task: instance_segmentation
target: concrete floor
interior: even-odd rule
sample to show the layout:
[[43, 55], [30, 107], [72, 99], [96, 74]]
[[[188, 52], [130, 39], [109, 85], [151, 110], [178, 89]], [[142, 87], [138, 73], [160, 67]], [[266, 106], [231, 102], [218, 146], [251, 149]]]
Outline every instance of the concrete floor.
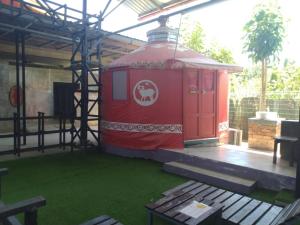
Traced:
[[185, 148], [182, 153], [185, 154], [194, 156], [232, 164], [245, 167], [256, 169], [286, 176], [295, 177], [296, 175], [296, 169], [294, 164], [294, 167], [290, 167], [288, 161], [282, 159], [278, 156], [276, 165], [272, 164], [273, 157], [273, 153], [259, 150], [252, 150], [247, 148], [247, 146], [242, 146], [225, 145], [217, 147], [193, 147]]

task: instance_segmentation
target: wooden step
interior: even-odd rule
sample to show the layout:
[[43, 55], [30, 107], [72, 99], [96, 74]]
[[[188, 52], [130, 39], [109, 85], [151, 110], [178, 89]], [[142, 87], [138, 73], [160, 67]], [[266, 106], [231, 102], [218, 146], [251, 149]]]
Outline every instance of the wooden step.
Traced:
[[248, 194], [255, 188], [256, 181], [243, 178], [222, 173], [218, 172], [212, 170], [204, 169], [200, 167], [193, 166], [182, 163], [176, 162], [169, 162], [164, 164], [163, 169], [164, 171], [182, 176], [186, 177], [206, 183], [215, 186], [232, 191], [244, 194]]

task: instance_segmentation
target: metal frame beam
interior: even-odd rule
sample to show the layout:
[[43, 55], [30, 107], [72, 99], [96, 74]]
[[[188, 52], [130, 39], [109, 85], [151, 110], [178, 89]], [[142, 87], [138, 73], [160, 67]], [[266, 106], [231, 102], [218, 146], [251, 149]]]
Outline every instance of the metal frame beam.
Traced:
[[[226, 1], [228, 0], [209, 0], [209, 1], [192, 6], [185, 9], [179, 10], [162, 16], [168, 17], [171, 17], [180, 14], [185, 14], [208, 6]], [[117, 34], [133, 29], [149, 24], [154, 22], [158, 21], [159, 17], [147, 21], [130, 26], [110, 33], [106, 34], [107, 36], [115, 34]]]
[[21, 37], [21, 59], [22, 83], [22, 114], [23, 118], [22, 123], [23, 121], [23, 128], [22, 126], [23, 132], [23, 143], [25, 146], [27, 141], [26, 138], [27, 127], [26, 114], [26, 71], [25, 67], [26, 65], [25, 42], [25, 36], [22, 32]]

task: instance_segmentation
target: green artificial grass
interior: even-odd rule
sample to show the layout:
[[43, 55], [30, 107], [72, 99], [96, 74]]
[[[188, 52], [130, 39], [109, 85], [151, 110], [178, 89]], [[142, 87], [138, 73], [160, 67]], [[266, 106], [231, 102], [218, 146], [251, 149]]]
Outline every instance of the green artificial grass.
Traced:
[[[109, 215], [117, 219], [126, 225], [142, 225], [147, 224], [147, 215], [144, 205], [152, 201], [159, 199], [161, 193], [186, 181], [184, 178], [166, 173], [161, 170], [161, 164], [152, 161], [139, 159], [131, 159], [93, 152], [74, 152], [23, 159], [4, 162], [0, 162], [0, 168], [5, 167], [9, 168], [9, 175], [3, 178], [3, 199], [5, 203], [13, 203], [25, 199], [40, 195], [44, 196], [47, 200], [47, 205], [39, 210], [39, 225], [78, 225], [87, 220], [103, 214]], [[284, 202], [288, 203], [294, 200], [292, 192], [284, 191], [278, 193], [259, 189], [252, 193], [251, 197], [272, 203], [276, 201]], [[169, 224], [155, 217], [155, 225]]]
[[[11, 203], [36, 196], [41, 195], [47, 199], [47, 205], [39, 210], [39, 224], [44, 225], [76, 225], [94, 217], [104, 214], [110, 215], [125, 224], [132, 225], [142, 225], [147, 223], [147, 216], [144, 205], [159, 198], [162, 192], [182, 183], [187, 181], [183, 178], [165, 173], [161, 171], [161, 164], [146, 160], [136, 159], [130, 159], [90, 152], [77, 152], [70, 153], [53, 155], [3, 162], [0, 163], [0, 167], [5, 167], [9, 168], [9, 175], [3, 178], [3, 199], [5, 203]], [[166, 224], [161, 221], [156, 221], [156, 224]]]
[[278, 204], [283, 206], [291, 203], [296, 200], [294, 196], [294, 192], [286, 190], [283, 190], [278, 192], [262, 189], [257, 189], [249, 195], [251, 196], [250, 197], [274, 204]]

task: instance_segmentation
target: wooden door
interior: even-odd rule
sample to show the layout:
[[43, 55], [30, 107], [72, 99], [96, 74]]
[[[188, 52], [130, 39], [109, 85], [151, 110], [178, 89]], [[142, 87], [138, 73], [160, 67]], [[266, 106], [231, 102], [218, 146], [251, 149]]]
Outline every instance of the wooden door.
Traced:
[[185, 70], [183, 76], [183, 86], [184, 98], [183, 102], [184, 122], [184, 140], [189, 140], [206, 138], [215, 137], [215, 125], [216, 103], [215, 96], [216, 90], [216, 74], [214, 71], [204, 70]]
[[199, 96], [200, 101], [199, 108], [199, 137], [202, 138], [210, 138], [215, 137], [216, 131], [215, 133], [216, 127], [216, 99], [215, 101], [216, 93], [216, 75], [215, 71], [209, 70], [200, 70], [198, 74], [199, 75], [201, 80], [199, 84], [200, 89]]

